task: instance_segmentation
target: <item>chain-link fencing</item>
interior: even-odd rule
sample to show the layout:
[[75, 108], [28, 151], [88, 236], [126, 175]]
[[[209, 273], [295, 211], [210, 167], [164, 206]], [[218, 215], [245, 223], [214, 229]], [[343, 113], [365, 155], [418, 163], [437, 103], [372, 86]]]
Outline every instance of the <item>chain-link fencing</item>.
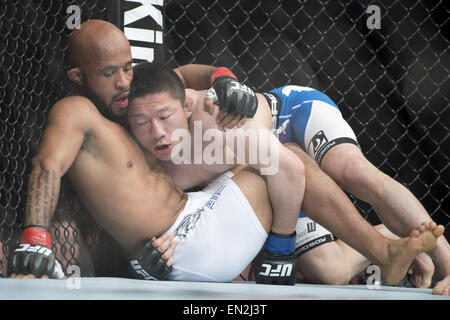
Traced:
[[[164, 3], [164, 61], [173, 68], [190, 62], [229, 67], [241, 81], [259, 91], [266, 91], [283, 85], [292, 84], [314, 87], [324, 92], [334, 100], [354, 130], [364, 153], [374, 165], [409, 188], [422, 203], [436, 222], [450, 226], [450, 77], [450, 23], [449, 4], [444, 1], [393, 0], [389, 1], [314, 1], [248, 0], [242, 1], [208, 0], [169, 0]], [[113, 21], [123, 27], [124, 21], [118, 16], [116, 4], [122, 5], [122, 11], [140, 6], [140, 2], [96, 0], [5, 0], [0, 5], [0, 250], [0, 274], [5, 275], [6, 255], [19, 240], [25, 206], [27, 179], [31, 169], [31, 161], [45, 127], [46, 115], [53, 104], [65, 95], [68, 88], [64, 61], [67, 39], [72, 31], [67, 24], [70, 15], [69, 6], [76, 5], [81, 9], [81, 22], [94, 18]], [[68, 181], [63, 179], [60, 198], [51, 230], [54, 250], [65, 267], [71, 264], [80, 266], [82, 275], [119, 276], [126, 272], [123, 254], [115, 242], [96, 224], [77, 199]], [[362, 215], [374, 224], [379, 222], [370, 206], [363, 202], [352, 198]], [[163, 1], [152, 1], [159, 6]]]

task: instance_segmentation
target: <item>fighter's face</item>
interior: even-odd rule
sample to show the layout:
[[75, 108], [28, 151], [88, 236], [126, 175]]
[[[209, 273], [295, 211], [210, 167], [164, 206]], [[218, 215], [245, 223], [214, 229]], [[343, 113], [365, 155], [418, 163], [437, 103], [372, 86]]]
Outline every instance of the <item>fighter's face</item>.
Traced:
[[112, 45], [97, 51], [92, 60], [87, 63], [82, 69], [85, 87], [87, 96], [94, 102], [99, 109], [101, 113], [108, 117], [116, 118], [125, 115], [127, 111], [129, 90], [133, 75], [131, 51], [128, 43], [121, 45]]
[[180, 143], [181, 138], [176, 138], [173, 134], [175, 130], [180, 129], [188, 130], [188, 118], [190, 114], [183, 106], [180, 100], [174, 98], [167, 92], [150, 94], [134, 99], [130, 104], [128, 112], [128, 119], [131, 128], [136, 138], [143, 147], [154, 155], [158, 160], [169, 161], [171, 156], [171, 152], [175, 145]]

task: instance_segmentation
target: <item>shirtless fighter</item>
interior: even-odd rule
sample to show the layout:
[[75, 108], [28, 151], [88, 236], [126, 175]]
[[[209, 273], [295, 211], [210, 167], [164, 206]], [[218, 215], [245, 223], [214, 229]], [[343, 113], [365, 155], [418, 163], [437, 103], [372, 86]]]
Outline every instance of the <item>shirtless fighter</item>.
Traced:
[[[61, 177], [67, 173], [83, 203], [99, 223], [129, 253], [143, 240], [163, 233], [172, 227], [177, 227], [186, 215], [202, 212], [200, 206], [212, 196], [205, 192], [196, 195], [196, 199], [177, 188], [170, 178], [148, 163], [146, 158], [136, 142], [117, 121], [126, 111], [129, 89], [133, 74], [130, 44], [123, 33], [113, 25], [103, 21], [91, 20], [81, 25], [81, 29], [75, 30], [70, 39], [68, 61], [71, 65], [68, 75], [73, 85], [72, 95], [57, 102], [49, 112], [47, 125], [40, 144], [38, 153], [33, 160], [33, 167], [30, 175], [23, 233], [20, 246], [13, 251], [8, 260], [8, 275], [14, 276], [28, 274], [36, 276], [62, 277], [62, 273], [51, 250], [51, 239], [47, 230], [57, 202]], [[223, 191], [222, 203], [235, 192], [230, 210], [240, 214], [239, 218], [247, 222], [241, 241], [249, 244], [244, 249], [233, 251], [235, 261], [252, 259], [261, 248], [271, 224], [271, 215], [269, 203], [264, 200], [265, 184], [252, 174], [245, 172], [236, 176], [232, 181], [224, 177], [230, 187]], [[202, 85], [202, 78], [205, 87], [209, 87], [213, 67], [204, 67], [199, 73], [193, 65], [177, 70], [187, 83]], [[226, 273], [219, 277], [202, 275], [201, 279], [227, 280], [230, 275]], [[184, 77], [194, 72], [196, 77]], [[262, 199], [255, 200], [257, 193]], [[214, 262], [223, 265], [223, 260]], [[251, 188], [244, 184], [249, 183]]]
[[[222, 173], [236, 166], [236, 162], [247, 163], [264, 175], [273, 212], [272, 227], [263, 251], [254, 264], [257, 269], [265, 270], [264, 264], [274, 269], [279, 268], [292, 271], [281, 277], [256, 276], [256, 283], [296, 284], [296, 258], [294, 253], [296, 235], [295, 230], [304, 190], [304, 182], [303, 165], [298, 157], [280, 143], [267, 127], [271, 126], [271, 119], [267, 114], [257, 110], [252, 120], [244, 127], [252, 130], [252, 134], [240, 140], [219, 130], [212, 131], [207, 129], [215, 129], [214, 115], [208, 119], [197, 117], [197, 113], [193, 114], [190, 128], [197, 127], [190, 131], [185, 120], [185, 126], [178, 129], [182, 143], [175, 143], [170, 136], [171, 132], [164, 131], [164, 123], [184, 120], [181, 113], [173, 113], [172, 108], [161, 99], [160, 106], [158, 100], [150, 101], [150, 105], [156, 105], [151, 116], [159, 119], [154, 121], [147, 116], [147, 102], [145, 98], [154, 91], [170, 92], [184, 102], [185, 93], [183, 84], [174, 73], [163, 73], [168, 70], [163, 65], [143, 63], [135, 68], [134, 85], [129, 96], [134, 106], [128, 114], [132, 119], [130, 123], [135, 132], [148, 132], [152, 129], [147, 141], [139, 140], [145, 149], [152, 149], [152, 153], [164, 169], [174, 180], [175, 184], [185, 190], [200, 185], [205, 185]], [[212, 132], [215, 143], [220, 143], [220, 147], [210, 152], [203, 152], [211, 141], [201, 141], [202, 136]], [[170, 156], [174, 153], [182, 154], [181, 163], [173, 163]], [[192, 106], [193, 99], [189, 99], [189, 111]], [[263, 150], [270, 155], [270, 158], [262, 154]], [[243, 151], [239, 154], [235, 150], [239, 148]], [[147, 76], [155, 73], [156, 78]], [[214, 206], [214, 201], [206, 206]], [[228, 78], [237, 81], [233, 77]], [[138, 133], [138, 137], [144, 136]], [[245, 88], [244, 84], [239, 86]]]
[[[370, 204], [380, 219], [391, 232], [398, 236], [402, 237], [408, 234], [416, 227], [424, 222], [432, 222], [431, 218], [423, 206], [407, 188], [382, 172], [367, 160], [362, 152], [352, 129], [342, 116], [338, 106], [325, 94], [312, 88], [292, 85], [288, 85], [263, 94], [272, 113], [274, 130], [282, 143], [293, 142], [298, 143], [307, 154], [318, 163], [322, 170], [344, 189]], [[445, 237], [440, 237], [435, 247], [428, 253], [436, 265], [436, 277], [439, 281], [433, 290], [434, 294], [450, 294], [450, 246]], [[317, 225], [320, 237], [331, 237], [330, 232]], [[321, 247], [315, 254], [332, 256], [333, 252]], [[334, 265], [332, 269], [328, 268], [327, 273], [334, 271]], [[342, 261], [337, 254], [334, 259]], [[417, 265], [422, 263], [420, 258]]]
[[[215, 180], [202, 192], [185, 194], [162, 170], [151, 155], [145, 155], [139, 146], [123, 127], [113, 121], [125, 113], [128, 90], [132, 76], [130, 44], [121, 31], [106, 22], [88, 21], [72, 34], [70, 50], [72, 67], [68, 73], [74, 87], [74, 94], [56, 103], [50, 111], [46, 129], [41, 140], [38, 153], [33, 160], [33, 168], [30, 176], [22, 244], [14, 250], [8, 260], [8, 274], [12, 276], [27, 274], [54, 276], [54, 256], [50, 249], [51, 241], [47, 228], [55, 208], [61, 177], [67, 173], [85, 206], [98, 222], [127, 252], [131, 252], [144, 240], [172, 231], [184, 239], [177, 248], [181, 258], [174, 265], [173, 279], [188, 280], [227, 281], [232, 279], [254, 258], [263, 245], [271, 226], [271, 212], [265, 183], [261, 177], [246, 170], [241, 171], [231, 178], [229, 172]], [[394, 241], [384, 238], [356, 214], [347, 208], [337, 186], [309, 162], [305, 174], [309, 182], [302, 206], [317, 220], [353, 245], [365, 252], [380, 266], [385, 279], [394, 283], [402, 279], [415, 255], [432, 248], [443, 231], [441, 226], [429, 225], [423, 230], [414, 230], [409, 237]], [[319, 201], [319, 207], [326, 206], [334, 213], [320, 219], [316, 210]], [[216, 201], [212, 209], [205, 205], [210, 200]], [[230, 245], [229, 240], [236, 241], [237, 245]], [[211, 225], [216, 227], [211, 233]]]
[[[323, 169], [341, 185], [374, 205], [376, 211], [389, 227], [400, 235], [404, 234], [414, 226], [431, 219], [423, 207], [406, 188], [371, 165], [359, 149], [355, 134], [342, 116], [337, 106], [324, 94], [311, 88], [290, 85], [257, 96], [266, 98], [258, 100], [260, 105], [266, 112], [271, 111], [274, 131], [282, 142], [296, 141], [317, 162], [322, 165]], [[296, 253], [299, 257], [298, 262], [303, 275], [310, 281], [317, 283], [336, 284], [345, 284], [369, 262], [341, 241], [335, 242], [332, 233], [301, 212], [297, 225]], [[444, 237], [440, 237], [437, 244], [429, 253], [436, 264], [436, 278], [438, 282], [433, 289], [434, 294], [450, 294], [450, 249], [447, 241]], [[434, 267], [429, 257], [424, 254], [418, 256], [412, 267], [415, 271], [415, 284], [419, 287], [429, 287], [433, 276]], [[225, 112], [219, 113], [218, 126], [232, 128], [236, 123]], [[189, 173], [178, 168], [177, 175], [184, 173], [185, 177], [177, 177], [176, 182], [189, 178]], [[376, 229], [391, 237], [396, 237], [382, 225]], [[196, 97], [198, 93], [188, 89], [188, 100], [190, 95]], [[390, 194], [396, 194], [397, 202], [391, 195], [383, 196], [388, 189]], [[205, 166], [198, 173], [203, 171], [207, 172], [209, 168]], [[193, 113], [192, 118], [200, 118]], [[238, 126], [246, 122], [240, 120]], [[397, 222], [403, 220], [403, 225]], [[208, 110], [209, 106], [203, 107]]]
[[[204, 97], [206, 92], [188, 93], [186, 99], [178, 94], [183, 88], [177, 79], [176, 75], [168, 69], [156, 64], [145, 63], [136, 67], [134, 79], [130, 96], [130, 105], [128, 117], [132, 131], [142, 146], [151, 154], [158, 158], [161, 165], [174, 178], [175, 182], [187, 188], [215, 177], [219, 172], [229, 169], [228, 165], [214, 163], [212, 170], [210, 164], [173, 163], [174, 157], [160, 151], [169, 148], [175, 151], [181, 142], [176, 131], [180, 128], [184, 128], [194, 136], [196, 121], [201, 121], [202, 129], [207, 130], [217, 129], [215, 118], [217, 111], [212, 115], [205, 111]], [[342, 191], [306, 156], [300, 156], [308, 162], [305, 173], [307, 177], [306, 191], [303, 206], [311, 216], [324, 222], [332, 230], [336, 230], [339, 236], [379, 265], [384, 265], [380, 258], [380, 252], [393, 252], [388, 242], [394, 243], [379, 234], [362, 218]], [[268, 108], [260, 108], [254, 118], [246, 122], [242, 129], [260, 129], [260, 124], [254, 122], [260, 121], [265, 126], [266, 130], [271, 128], [271, 116]], [[421, 231], [417, 230], [410, 234], [413, 238], [427, 231], [439, 236], [443, 231], [443, 227], [430, 222]], [[382, 271], [384, 278], [390, 283], [398, 282], [402, 278], [397, 278], [399, 269], [396, 269], [396, 277], [388, 270]], [[175, 272], [178, 260], [182, 254], [184, 242], [180, 242], [174, 253], [173, 262]], [[366, 233], [369, 238], [364, 241], [354, 240]], [[266, 103], [264, 97], [258, 95], [259, 103]], [[303, 154], [299, 149], [291, 146], [299, 155]], [[403, 239], [399, 242], [406, 244], [408, 240]], [[240, 221], [236, 220], [234, 225], [241, 225]], [[346, 231], [347, 227], [353, 231]], [[401, 259], [403, 263], [407, 260]]]
[[[267, 101], [264, 105], [270, 108], [272, 115], [274, 132], [282, 143], [293, 142], [299, 144], [306, 153], [319, 164], [322, 170], [344, 189], [372, 205], [377, 215], [387, 228], [396, 235], [402, 237], [410, 233], [420, 223], [433, 221], [422, 205], [406, 187], [382, 172], [367, 160], [362, 152], [352, 129], [342, 116], [338, 107], [328, 96], [312, 88], [293, 85], [288, 85], [263, 94]], [[320, 225], [309, 220], [302, 211], [301, 216], [302, 224], [298, 226], [297, 233], [305, 233], [308, 224], [314, 223], [316, 231], [312, 233], [308, 243], [305, 243], [303, 253], [309, 256], [307, 260], [316, 260], [320, 264], [303, 263], [302, 270], [315, 273], [317, 268], [321, 268], [323, 274], [336, 274], [340, 268], [340, 263], [325, 266], [319, 262], [326, 256], [333, 260], [344, 262], [341, 250], [334, 244], [321, 245], [319, 249], [308, 252], [304, 252], [314, 247], [315, 239], [332, 239], [332, 234]], [[435, 264], [437, 284], [433, 289], [434, 294], [450, 294], [450, 246], [445, 237], [440, 237], [435, 247], [428, 253]], [[426, 257], [422, 256], [416, 262], [415, 268], [421, 266], [425, 270]], [[230, 120], [223, 117], [220, 125], [228, 127], [234, 123], [227, 124]], [[432, 283], [430, 278], [421, 285], [427, 287]]]

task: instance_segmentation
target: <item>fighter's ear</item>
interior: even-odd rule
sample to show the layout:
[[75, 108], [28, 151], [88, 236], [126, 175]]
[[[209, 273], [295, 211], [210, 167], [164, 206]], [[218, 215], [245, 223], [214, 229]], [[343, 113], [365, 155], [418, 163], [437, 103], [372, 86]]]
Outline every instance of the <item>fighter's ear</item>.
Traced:
[[185, 100], [184, 106], [187, 118], [188, 118], [192, 115], [193, 107], [194, 102], [192, 97], [188, 95], [186, 95]]
[[73, 67], [68, 70], [67, 73], [69, 80], [76, 85], [81, 86], [83, 85], [83, 77], [81, 71], [78, 67]]

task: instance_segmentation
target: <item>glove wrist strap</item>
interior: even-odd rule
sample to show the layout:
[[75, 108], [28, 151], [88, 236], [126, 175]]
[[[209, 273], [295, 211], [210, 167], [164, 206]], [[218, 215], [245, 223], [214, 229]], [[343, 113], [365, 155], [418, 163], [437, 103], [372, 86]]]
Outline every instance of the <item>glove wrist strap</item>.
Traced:
[[279, 234], [272, 232], [269, 233], [266, 243], [265, 249], [270, 252], [278, 254], [287, 255], [291, 254], [295, 249], [296, 235], [295, 231], [289, 235], [285, 235]]
[[20, 242], [23, 243], [35, 245], [42, 245], [51, 248], [51, 238], [49, 233], [44, 227], [36, 226], [29, 226], [24, 229], [22, 234], [21, 237]]
[[223, 76], [230, 76], [237, 80], [238, 80], [236, 76], [232, 73], [230, 69], [223, 67], [219, 67], [214, 70], [211, 76], [211, 78], [210, 85], [212, 86], [216, 79]]

